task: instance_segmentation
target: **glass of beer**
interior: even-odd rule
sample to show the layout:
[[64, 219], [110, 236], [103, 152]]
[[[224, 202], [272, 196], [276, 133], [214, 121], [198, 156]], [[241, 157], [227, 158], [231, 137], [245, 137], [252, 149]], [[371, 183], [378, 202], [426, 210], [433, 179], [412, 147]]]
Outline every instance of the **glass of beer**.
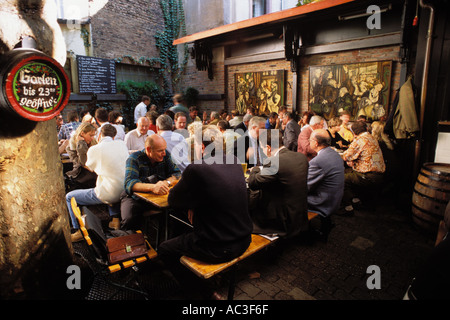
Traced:
[[246, 174], [247, 170], [247, 163], [241, 163], [241, 165], [243, 170], [244, 176]]

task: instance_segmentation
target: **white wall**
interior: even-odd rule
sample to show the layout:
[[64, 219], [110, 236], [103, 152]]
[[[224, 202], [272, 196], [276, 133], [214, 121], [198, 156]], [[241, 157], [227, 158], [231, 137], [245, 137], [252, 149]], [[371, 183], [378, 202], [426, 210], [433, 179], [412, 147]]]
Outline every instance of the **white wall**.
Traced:
[[55, 0], [57, 7], [57, 13], [59, 19], [73, 19], [78, 20], [87, 19], [89, 16], [89, 0]]

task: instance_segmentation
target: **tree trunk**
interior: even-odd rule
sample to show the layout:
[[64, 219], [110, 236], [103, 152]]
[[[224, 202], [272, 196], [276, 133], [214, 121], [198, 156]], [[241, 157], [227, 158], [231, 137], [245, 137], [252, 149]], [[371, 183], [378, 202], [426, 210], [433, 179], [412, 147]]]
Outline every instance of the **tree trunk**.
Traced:
[[[73, 263], [70, 237], [68, 213], [65, 203], [65, 192], [62, 168], [57, 146], [56, 124], [54, 119], [48, 121], [35, 123], [25, 119], [14, 119], [0, 110], [0, 299], [30, 298], [34, 299], [63, 298], [61, 291], [67, 292], [66, 280], [70, 275], [66, 273], [67, 267]], [[64, 65], [66, 54], [64, 39], [56, 19], [56, 8], [53, 0], [34, 0], [28, 1], [4, 0], [0, 6], [0, 55], [12, 49], [25, 37], [35, 38], [37, 48], [57, 60], [60, 64]]]
[[56, 126], [55, 120], [37, 123], [36, 128], [27, 135], [16, 138], [1, 138], [0, 143], [0, 227], [1, 234], [0, 243], [0, 296], [10, 296], [15, 293], [22, 293], [29, 297], [39, 297], [52, 296], [52, 291], [56, 294], [58, 287], [64, 289], [68, 275], [65, 274], [67, 266], [71, 264], [71, 252], [72, 248], [69, 235], [69, 227], [68, 214], [65, 202], [65, 190], [61, 163], [57, 147]]

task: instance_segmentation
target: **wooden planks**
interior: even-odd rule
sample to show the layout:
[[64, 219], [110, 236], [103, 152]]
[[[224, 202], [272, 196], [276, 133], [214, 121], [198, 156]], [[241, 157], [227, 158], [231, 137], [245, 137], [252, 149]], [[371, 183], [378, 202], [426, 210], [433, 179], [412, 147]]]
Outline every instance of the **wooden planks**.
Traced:
[[252, 242], [244, 253], [240, 256], [230, 261], [218, 264], [212, 264], [206, 263], [186, 256], [180, 257], [180, 262], [187, 267], [198, 276], [202, 278], [207, 279], [219, 273], [240, 261], [268, 246], [271, 242], [271, 241], [261, 236], [256, 234], [252, 234]]
[[151, 193], [139, 192], [134, 192], [135, 195], [144, 200], [154, 205], [159, 208], [166, 208], [169, 206], [168, 201], [168, 194], [163, 195], [159, 195]]

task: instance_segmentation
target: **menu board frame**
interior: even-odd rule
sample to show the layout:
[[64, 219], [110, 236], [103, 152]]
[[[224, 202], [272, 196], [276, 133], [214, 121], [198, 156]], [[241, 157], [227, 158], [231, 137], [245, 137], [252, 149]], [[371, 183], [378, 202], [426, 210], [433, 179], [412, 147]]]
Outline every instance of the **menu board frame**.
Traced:
[[77, 63], [79, 93], [92, 94], [116, 94], [117, 92], [116, 75], [115, 60], [94, 57], [77, 55], [76, 57]]

